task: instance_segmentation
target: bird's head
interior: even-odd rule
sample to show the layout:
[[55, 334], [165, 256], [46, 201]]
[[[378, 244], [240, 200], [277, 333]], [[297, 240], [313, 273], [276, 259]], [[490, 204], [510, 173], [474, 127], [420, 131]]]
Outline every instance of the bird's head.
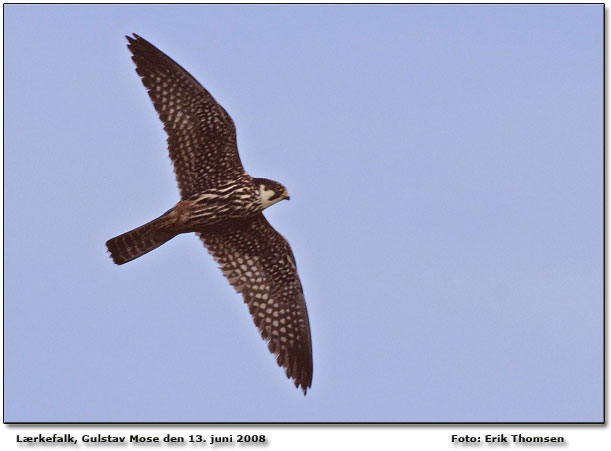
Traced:
[[261, 202], [264, 209], [284, 199], [290, 200], [290, 197], [285, 187], [281, 184], [275, 181], [263, 178], [255, 178], [254, 181], [259, 188]]

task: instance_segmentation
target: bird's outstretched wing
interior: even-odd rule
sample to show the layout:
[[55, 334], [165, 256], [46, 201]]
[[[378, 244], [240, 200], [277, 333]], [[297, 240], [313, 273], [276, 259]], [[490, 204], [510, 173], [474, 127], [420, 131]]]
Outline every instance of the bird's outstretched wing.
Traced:
[[231, 118], [225, 110], [199, 82], [177, 63], [143, 38], [134, 33], [134, 37], [126, 36], [129, 42], [128, 48], [133, 55], [132, 59], [164, 126], [168, 136], [168, 145], [182, 199], [187, 198], [196, 193], [235, 181], [246, 176], [237, 149], [235, 126]]
[[223, 273], [236, 290], [241, 293], [262, 336], [267, 341], [270, 351], [276, 355], [278, 364], [285, 368], [287, 376], [293, 379], [296, 387], [301, 386], [305, 394], [311, 384], [313, 371], [311, 337], [307, 309], [293, 254], [287, 241], [268, 222], [262, 213], [253, 218], [212, 230], [208, 229], [198, 233], [208, 250], [219, 264]]

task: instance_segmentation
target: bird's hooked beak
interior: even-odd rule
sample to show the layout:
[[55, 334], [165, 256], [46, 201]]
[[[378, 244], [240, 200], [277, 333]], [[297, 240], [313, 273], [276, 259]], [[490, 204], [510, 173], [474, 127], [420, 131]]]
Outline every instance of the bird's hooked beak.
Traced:
[[288, 200], [290, 200], [290, 195], [289, 195], [287, 190], [285, 189], [284, 189], [282, 194], [282, 198]]

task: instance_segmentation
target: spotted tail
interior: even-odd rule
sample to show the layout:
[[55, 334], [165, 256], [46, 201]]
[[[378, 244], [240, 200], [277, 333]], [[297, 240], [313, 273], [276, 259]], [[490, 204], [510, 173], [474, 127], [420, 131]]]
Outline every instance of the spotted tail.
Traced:
[[178, 233], [171, 231], [172, 220], [174, 216], [173, 209], [158, 218], [150, 222], [135, 229], [113, 238], [107, 241], [106, 245], [110, 253], [113, 260], [117, 265], [121, 265], [137, 258], [155, 249], [174, 237]]

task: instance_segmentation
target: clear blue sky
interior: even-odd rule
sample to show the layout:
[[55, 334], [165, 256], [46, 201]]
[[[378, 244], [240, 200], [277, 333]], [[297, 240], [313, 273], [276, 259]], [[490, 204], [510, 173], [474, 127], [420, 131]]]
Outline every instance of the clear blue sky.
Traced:
[[[603, 5], [424, 6], [5, 6], [5, 421], [542, 421], [602, 421], [603, 196]], [[292, 243], [310, 312], [314, 351], [314, 386], [305, 398], [284, 376], [259, 336], [244, 305], [195, 236], [183, 235], [133, 263], [116, 267], [106, 253], [105, 240], [152, 219], [175, 204], [178, 194], [162, 127], [131, 62], [123, 35], [134, 32], [148, 39], [190, 71], [230, 113], [237, 125], [240, 153], [248, 173], [286, 184], [292, 198], [267, 210], [266, 217]]]

